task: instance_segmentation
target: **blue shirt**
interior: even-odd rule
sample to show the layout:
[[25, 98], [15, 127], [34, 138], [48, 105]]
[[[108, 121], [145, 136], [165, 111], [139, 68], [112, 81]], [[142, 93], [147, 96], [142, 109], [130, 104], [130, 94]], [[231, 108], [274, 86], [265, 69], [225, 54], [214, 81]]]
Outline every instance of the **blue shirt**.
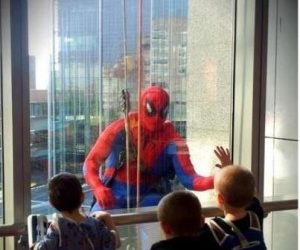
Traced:
[[116, 246], [114, 234], [109, 230], [107, 228], [102, 221], [96, 219], [91, 217], [87, 217], [84, 221], [79, 224], [71, 220], [62, 217], [58, 217], [51, 223], [43, 240], [37, 243], [34, 249], [41, 250], [50, 250], [54, 249], [65, 250], [111, 250], [116, 249], [115, 244]]

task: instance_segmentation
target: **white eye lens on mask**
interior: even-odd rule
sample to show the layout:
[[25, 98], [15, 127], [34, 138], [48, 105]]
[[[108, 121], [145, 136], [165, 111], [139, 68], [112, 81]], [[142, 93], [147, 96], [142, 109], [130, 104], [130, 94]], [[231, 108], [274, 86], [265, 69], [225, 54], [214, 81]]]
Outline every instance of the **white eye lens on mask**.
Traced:
[[149, 115], [150, 115], [154, 112], [153, 111], [152, 107], [149, 102], [147, 102], [146, 105], [146, 110]]

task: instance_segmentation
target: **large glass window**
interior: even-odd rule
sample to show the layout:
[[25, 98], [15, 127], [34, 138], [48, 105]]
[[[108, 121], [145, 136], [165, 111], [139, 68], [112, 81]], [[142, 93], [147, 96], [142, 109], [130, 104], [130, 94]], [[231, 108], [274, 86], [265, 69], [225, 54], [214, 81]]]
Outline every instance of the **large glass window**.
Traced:
[[286, 2], [278, 1], [270, 1], [268, 52], [267, 85], [266, 108], [265, 139], [265, 183], [269, 183], [265, 187], [265, 196], [274, 197], [297, 196], [298, 158], [298, 82], [297, 61], [297, 33], [297, 1], [290, 0]]
[[[298, 2], [293, 0], [285, 1], [277, 1], [269, 0], [268, 50], [267, 85], [266, 106], [265, 133], [265, 160], [264, 195], [273, 200], [284, 200], [298, 197], [298, 93], [298, 67], [296, 66], [298, 62], [297, 54], [298, 46], [297, 39], [298, 35], [297, 16]], [[269, 214], [265, 224], [265, 233], [268, 245], [273, 249], [283, 249], [283, 242], [290, 242], [290, 249], [297, 249], [297, 237], [295, 233], [297, 229], [298, 214], [294, 211], [285, 211]], [[284, 234], [275, 227], [287, 229]]]
[[[28, 0], [29, 43], [30, 65], [30, 105], [31, 159], [32, 213], [47, 213], [52, 210], [47, 202], [47, 180], [59, 172], [66, 171], [74, 173], [85, 183], [83, 176], [83, 163], [87, 154], [104, 128], [116, 119], [123, 117], [120, 102], [121, 90], [126, 88], [130, 92], [131, 110], [138, 110], [138, 83], [143, 88], [155, 84], [167, 89], [170, 96], [170, 107], [168, 117], [174, 125], [176, 129], [186, 141], [190, 152], [191, 160], [197, 173], [206, 176], [213, 174], [216, 161], [213, 150], [216, 145], [230, 146], [231, 136], [231, 128], [234, 20], [234, 1], [143, 0], [143, 6], [139, 7], [139, 1], [93, 0], [86, 1], [72, 0]], [[86, 192], [85, 206], [88, 209], [92, 200], [90, 186], [84, 185]], [[198, 193], [204, 199], [211, 199], [210, 191]], [[174, 185], [181, 185], [175, 178]], [[140, 81], [136, 81], [141, 71]]]
[[[296, 1], [250, 1], [242, 2], [230, 0], [146, 0], [142, 1], [130, 0], [26, 0], [2, 0], [1, 5], [1, 43], [2, 47], [1, 92], [4, 99], [2, 103], [0, 135], [1, 154], [0, 159], [0, 214], [2, 222], [15, 232], [22, 226], [31, 208], [31, 213], [49, 214], [53, 212], [47, 197], [47, 180], [55, 174], [64, 171], [75, 173], [82, 182], [86, 196], [84, 207], [89, 210], [92, 199], [91, 189], [83, 178], [83, 163], [99, 135], [112, 122], [124, 116], [120, 103], [121, 90], [127, 88], [130, 94], [131, 112], [139, 108], [138, 87], [144, 88], [153, 84], [161, 86], [167, 90], [170, 96], [168, 118], [186, 142], [194, 168], [199, 175], [213, 175], [216, 158], [212, 153], [215, 145], [229, 146], [234, 133], [235, 162], [250, 166], [256, 153], [252, 139], [259, 140], [253, 125], [254, 101], [262, 98], [252, 94], [256, 92], [253, 76], [257, 69], [253, 64], [257, 39], [253, 39], [254, 27], [259, 18], [254, 12], [257, 4], [270, 2], [270, 17], [268, 53], [266, 128], [265, 143], [265, 195], [276, 199], [296, 194], [298, 132], [296, 126], [297, 102], [297, 74], [296, 70], [297, 58]], [[121, 228], [122, 240], [126, 249], [140, 245], [139, 239], [150, 238], [149, 245], [161, 237], [150, 224]], [[272, 240], [280, 238], [272, 226], [283, 221], [296, 221], [297, 214], [288, 212], [269, 215], [265, 229], [269, 246], [272, 246]], [[210, 191], [196, 192], [203, 204], [210, 204], [212, 195]], [[13, 238], [4, 239], [6, 248], [13, 249]], [[172, 188], [182, 188], [179, 180], [174, 179]], [[231, 113], [234, 111], [234, 130], [231, 129]], [[27, 24], [28, 19], [28, 33], [29, 61], [27, 57]], [[232, 108], [232, 89], [235, 89], [234, 108]], [[30, 198], [28, 177], [31, 177], [31, 203]], [[235, 69], [235, 87], [232, 87], [232, 76]], [[29, 172], [27, 156], [31, 155]], [[28, 83], [27, 75], [28, 65], [30, 75]], [[261, 166], [252, 165], [255, 171]], [[237, 57], [234, 63], [234, 48]], [[30, 108], [27, 106], [30, 93]], [[124, 209], [112, 212], [123, 213]], [[151, 232], [158, 234], [157, 239]]]
[[298, 238], [299, 240], [298, 233], [298, 210], [288, 210], [284, 211], [280, 211], [269, 213], [267, 217], [264, 221], [264, 235], [266, 244], [268, 249], [276, 250], [285, 249], [286, 247], [286, 243], [289, 242], [289, 249], [294, 250], [298, 249]]

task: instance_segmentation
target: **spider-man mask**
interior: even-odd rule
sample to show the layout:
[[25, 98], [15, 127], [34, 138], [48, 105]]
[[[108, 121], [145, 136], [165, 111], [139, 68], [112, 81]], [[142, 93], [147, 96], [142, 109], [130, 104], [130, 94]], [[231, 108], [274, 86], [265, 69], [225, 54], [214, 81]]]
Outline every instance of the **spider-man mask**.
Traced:
[[163, 124], [166, 119], [168, 113], [169, 103], [169, 96], [167, 92], [160, 87], [156, 86], [152, 86], [144, 90], [141, 97], [141, 123], [143, 127], [144, 128], [152, 132], [161, 128]]

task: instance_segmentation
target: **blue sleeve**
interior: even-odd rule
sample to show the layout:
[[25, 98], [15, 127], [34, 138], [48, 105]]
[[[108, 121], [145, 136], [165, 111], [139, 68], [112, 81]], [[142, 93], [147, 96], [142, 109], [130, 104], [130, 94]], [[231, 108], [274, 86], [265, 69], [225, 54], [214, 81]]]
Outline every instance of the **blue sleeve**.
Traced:
[[112, 143], [111, 150], [106, 160], [105, 161], [105, 171], [101, 179], [103, 183], [104, 183], [107, 187], [109, 183], [114, 177], [114, 172], [125, 163], [126, 160], [125, 155], [125, 136], [124, 131], [120, 131], [116, 136]]
[[[193, 168], [191, 165], [188, 152], [178, 152], [177, 145], [174, 143], [172, 143], [168, 145], [167, 152], [168, 156], [172, 158], [171, 159], [176, 175], [178, 178], [181, 184], [188, 189], [193, 189], [193, 181], [196, 173], [195, 173]], [[181, 153], [186, 155], [180, 157], [184, 159], [180, 159], [178, 154], [182, 154]]]
[[123, 150], [125, 153], [125, 137], [124, 132], [119, 132], [116, 136], [113, 142], [111, 149], [111, 151], [105, 163], [106, 167], [114, 167], [118, 168], [121, 163], [120, 161], [124, 159], [120, 159], [120, 155]]

